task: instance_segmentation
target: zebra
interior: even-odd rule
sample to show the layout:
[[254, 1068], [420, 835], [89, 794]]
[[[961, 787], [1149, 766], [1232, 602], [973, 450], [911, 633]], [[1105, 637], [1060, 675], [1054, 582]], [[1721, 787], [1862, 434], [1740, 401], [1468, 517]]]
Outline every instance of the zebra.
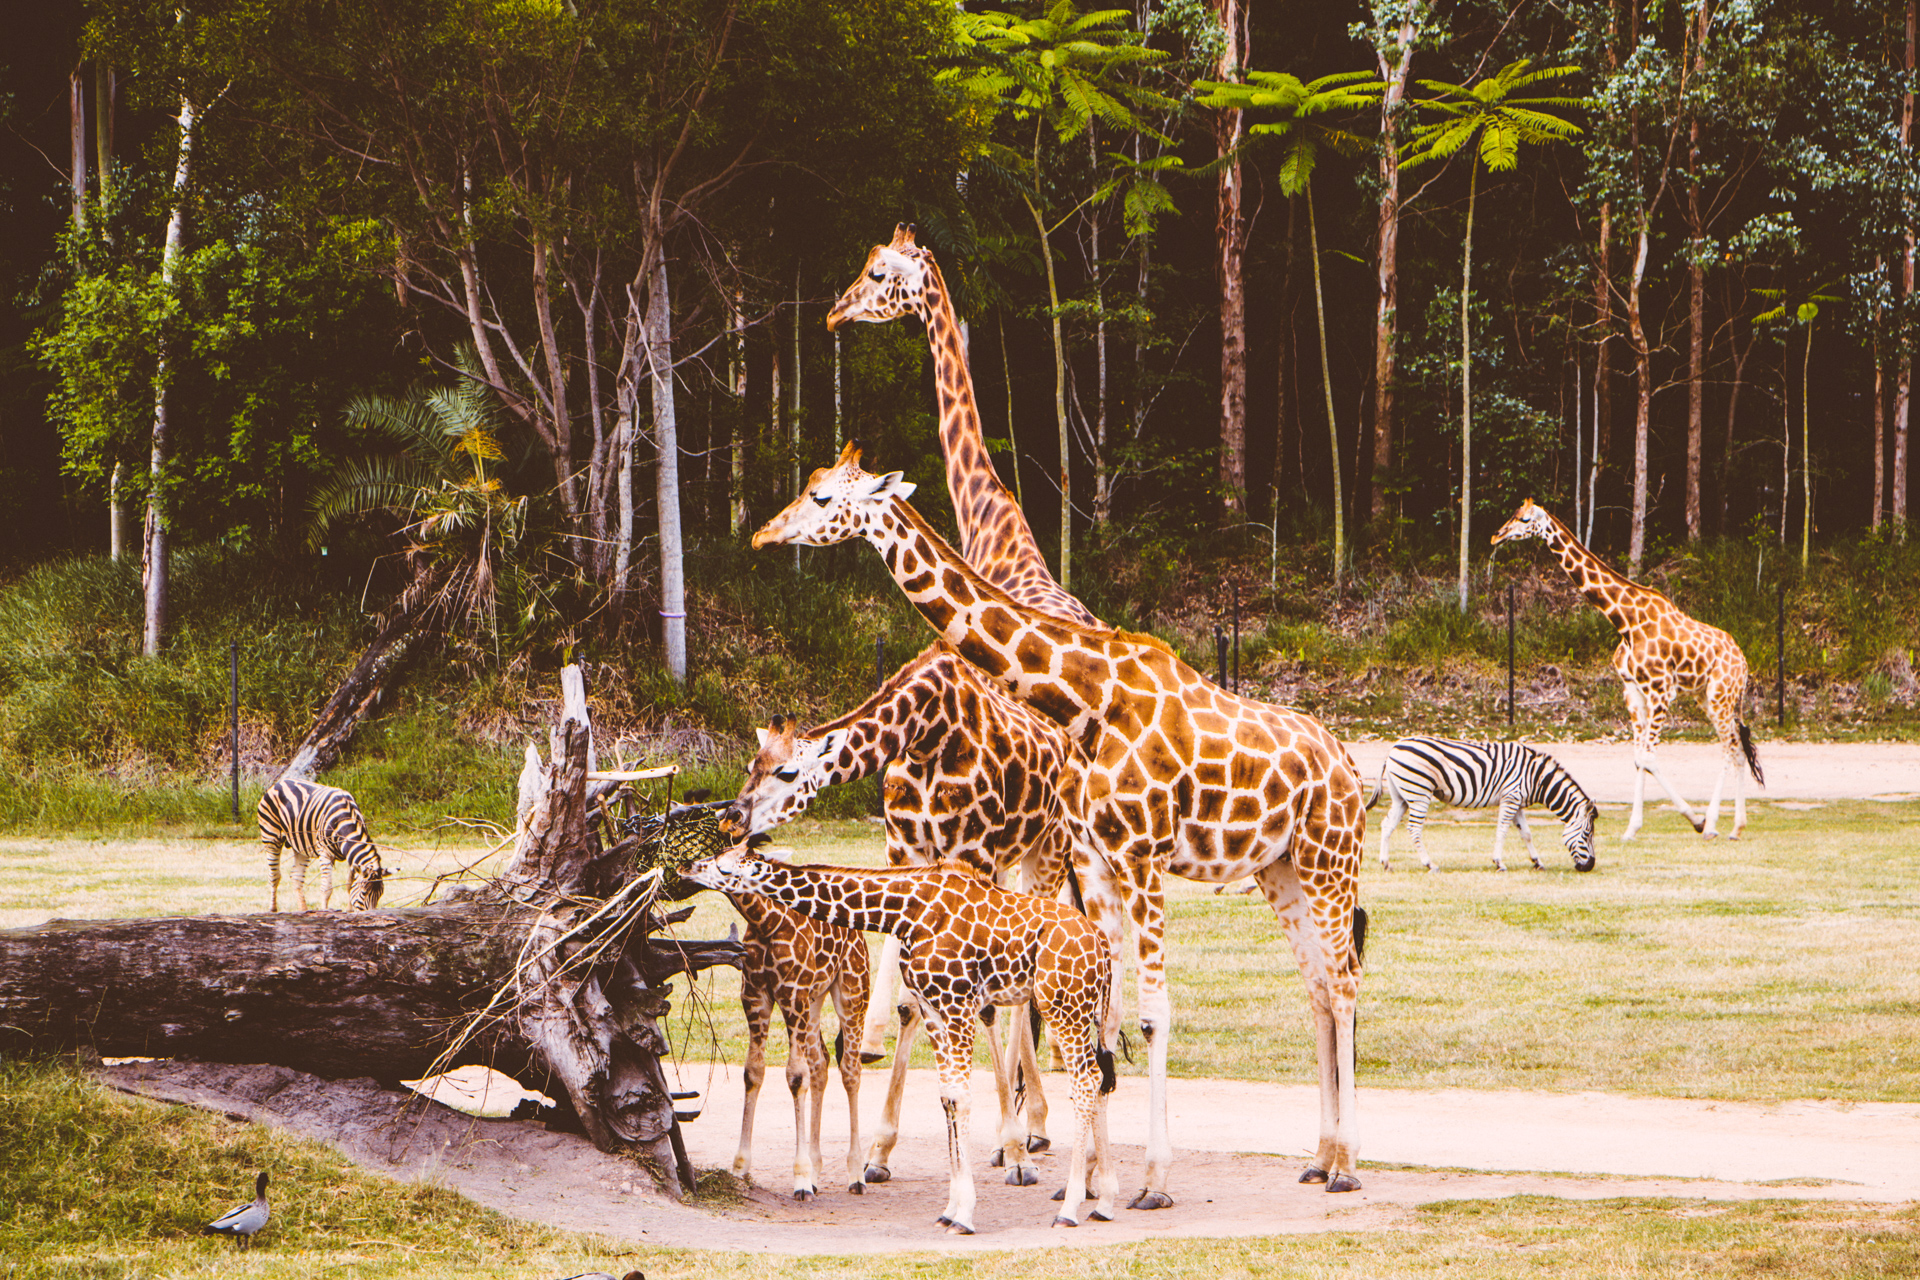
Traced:
[[308, 910], [305, 882], [308, 861], [316, 855], [323, 860], [326, 884], [323, 907], [329, 906], [333, 887], [333, 864], [336, 860], [348, 862], [348, 910], [368, 910], [377, 906], [382, 895], [385, 873], [357, 802], [346, 790], [285, 776], [263, 795], [257, 813], [261, 842], [266, 848], [272, 894], [270, 910], [277, 912], [281, 851], [290, 850], [293, 855], [292, 879], [300, 911]]
[[1373, 809], [1383, 793], [1391, 795], [1391, 805], [1381, 833], [1380, 864], [1390, 871], [1389, 838], [1402, 815], [1406, 814], [1415, 852], [1430, 873], [1435, 867], [1424, 851], [1422, 831], [1433, 798], [1461, 808], [1500, 807], [1495, 833], [1494, 866], [1505, 872], [1502, 850], [1506, 826], [1515, 825], [1525, 837], [1534, 868], [1542, 868], [1524, 814], [1526, 805], [1544, 805], [1565, 823], [1563, 838], [1577, 871], [1590, 871], [1595, 865], [1593, 838], [1597, 809], [1585, 792], [1555, 759], [1525, 744], [1452, 740], [1421, 735], [1396, 742], [1387, 755], [1379, 787], [1366, 804]]

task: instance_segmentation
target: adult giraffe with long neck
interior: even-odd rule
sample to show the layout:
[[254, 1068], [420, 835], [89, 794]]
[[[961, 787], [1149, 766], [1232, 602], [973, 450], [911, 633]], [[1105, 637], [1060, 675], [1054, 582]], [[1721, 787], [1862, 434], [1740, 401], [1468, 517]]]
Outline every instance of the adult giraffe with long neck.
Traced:
[[943, 277], [930, 251], [916, 244], [914, 227], [899, 223], [889, 244], [873, 246], [861, 273], [836, 302], [825, 321], [830, 332], [849, 322], [883, 323], [911, 314], [922, 320], [935, 366], [941, 444], [963, 557], [980, 576], [1022, 604], [1085, 626], [1100, 626], [1099, 620], [1053, 578], [1038, 548], [1029, 523], [992, 464], [977, 407], [965, 343]]
[[1149, 1049], [1149, 1125], [1146, 1186], [1130, 1207], [1157, 1208], [1173, 1203], [1164, 1189], [1172, 1152], [1166, 1129], [1166, 1071], [1171, 1012], [1164, 971], [1165, 873], [1217, 884], [1253, 875], [1291, 942], [1313, 1006], [1321, 1091], [1321, 1126], [1316, 1158], [1301, 1178], [1341, 1192], [1358, 1188], [1353, 1032], [1365, 918], [1355, 901], [1365, 824], [1361, 782], [1344, 745], [1310, 716], [1226, 693], [1191, 669], [1155, 638], [1067, 622], [1016, 602], [973, 570], [905, 501], [914, 488], [896, 473], [875, 477], [860, 467], [860, 446], [850, 443], [834, 466], [816, 471], [799, 496], [754, 535], [753, 544], [829, 545], [862, 536], [880, 552], [895, 580], [927, 620], [968, 661], [1068, 729], [1088, 757], [1087, 818], [1121, 876], [1136, 934], [1141, 1024]]
[[[1547, 544], [1579, 591], [1613, 623], [1622, 636], [1610, 662], [1623, 681], [1623, 694], [1633, 720], [1634, 796], [1632, 812], [1623, 838], [1631, 839], [1642, 826], [1645, 783], [1651, 773], [1692, 826], [1708, 838], [1715, 838], [1723, 786], [1730, 770], [1736, 778], [1732, 838], [1738, 839], [1746, 824], [1745, 765], [1763, 787], [1764, 777], [1750, 733], [1739, 712], [1748, 683], [1748, 665], [1741, 649], [1726, 632], [1690, 617], [1658, 591], [1633, 582], [1614, 571], [1584, 545], [1560, 521], [1528, 499], [1491, 539], [1494, 546], [1513, 539], [1538, 538]], [[1685, 695], [1697, 696], [1715, 730], [1723, 751], [1723, 764], [1702, 821], [1661, 772], [1655, 753], [1673, 699]]]

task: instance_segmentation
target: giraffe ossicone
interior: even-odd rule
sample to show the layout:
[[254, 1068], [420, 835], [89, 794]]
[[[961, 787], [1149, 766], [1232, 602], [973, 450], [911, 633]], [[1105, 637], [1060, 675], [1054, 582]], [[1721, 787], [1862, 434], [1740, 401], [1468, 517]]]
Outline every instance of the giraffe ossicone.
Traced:
[[[1623, 681], [1623, 695], [1633, 721], [1634, 801], [1623, 839], [1631, 839], [1642, 826], [1646, 777], [1651, 773], [1693, 828], [1708, 839], [1717, 836], [1720, 803], [1729, 772], [1734, 778], [1734, 814], [1731, 838], [1738, 839], [1746, 824], [1746, 770], [1764, 788], [1764, 777], [1749, 728], [1740, 714], [1748, 683], [1748, 664], [1738, 644], [1724, 631], [1692, 618], [1658, 591], [1629, 580], [1608, 566], [1544, 508], [1527, 499], [1491, 539], [1492, 545], [1529, 538], [1545, 541], [1579, 591], [1612, 622], [1622, 637], [1609, 662]], [[1660, 734], [1675, 698], [1694, 695], [1706, 713], [1722, 749], [1722, 764], [1703, 818], [1697, 815], [1660, 769], [1656, 755]]]
[[1324, 1182], [1330, 1192], [1356, 1189], [1357, 1107], [1354, 1089], [1353, 1019], [1361, 965], [1357, 876], [1365, 827], [1363, 789], [1346, 747], [1312, 717], [1231, 694], [1210, 683], [1154, 638], [1073, 623], [1022, 604], [975, 572], [905, 500], [912, 490], [898, 472], [877, 477], [860, 468], [860, 448], [850, 444], [834, 466], [817, 470], [795, 500], [753, 535], [754, 547], [785, 543], [828, 545], [859, 536], [873, 545], [910, 601], [960, 655], [1019, 699], [1062, 725], [1086, 753], [1088, 822], [1121, 876], [1135, 928], [1141, 1026], [1149, 1051], [1149, 1122], [1146, 1185], [1131, 1207], [1164, 1207], [1171, 1148], [1166, 1129], [1167, 1040], [1173, 1023], [1164, 972], [1165, 874], [1218, 884], [1254, 875], [1288, 937], [1313, 1006], [1322, 1103], [1319, 1146], [1301, 1181]]
[[695, 862], [682, 876], [695, 883], [736, 895], [759, 895], [824, 924], [892, 934], [902, 942], [901, 976], [924, 1014], [938, 1066], [950, 1159], [949, 1199], [937, 1222], [954, 1234], [973, 1234], [976, 1200], [971, 1161], [969, 1084], [975, 1019], [986, 1005], [1035, 1004], [1068, 1062], [1075, 1126], [1063, 1206], [1053, 1219], [1055, 1226], [1077, 1226], [1088, 1188], [1087, 1147], [1091, 1137], [1099, 1193], [1090, 1217], [1109, 1220], [1118, 1183], [1108, 1143], [1106, 1096], [1115, 1084], [1113, 1055], [1105, 1033], [1112, 996], [1112, 957], [1104, 935], [1086, 917], [1053, 901], [1002, 889], [965, 865], [875, 870], [782, 864], [740, 846]]

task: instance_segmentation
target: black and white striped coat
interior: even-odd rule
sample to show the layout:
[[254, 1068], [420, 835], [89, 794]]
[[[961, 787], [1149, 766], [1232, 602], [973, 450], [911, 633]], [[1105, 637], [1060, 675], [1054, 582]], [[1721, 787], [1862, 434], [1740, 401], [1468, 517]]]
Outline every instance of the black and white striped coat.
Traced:
[[1422, 830], [1434, 798], [1463, 809], [1498, 807], [1493, 864], [1504, 872], [1502, 851], [1505, 831], [1510, 824], [1522, 831], [1534, 866], [1541, 867], [1524, 813], [1527, 805], [1545, 806], [1565, 823], [1563, 838], [1577, 871], [1588, 871], [1595, 865], [1593, 838], [1597, 808], [1569, 773], [1553, 758], [1524, 744], [1454, 740], [1423, 736], [1400, 740], [1389, 750], [1380, 786], [1367, 803], [1370, 810], [1385, 793], [1392, 801], [1381, 834], [1380, 856], [1383, 868], [1390, 868], [1388, 839], [1404, 813], [1416, 853], [1429, 872], [1435, 868], [1423, 849]]
[[309, 910], [305, 890], [307, 862], [317, 856], [322, 860], [326, 874], [323, 907], [330, 905], [333, 883], [333, 864], [336, 860], [348, 863], [348, 910], [369, 910], [379, 905], [385, 873], [359, 807], [351, 794], [341, 789], [296, 778], [283, 778], [264, 794], [257, 812], [261, 843], [266, 847], [272, 894], [270, 909], [277, 912], [281, 850], [293, 853], [292, 878], [299, 910]]

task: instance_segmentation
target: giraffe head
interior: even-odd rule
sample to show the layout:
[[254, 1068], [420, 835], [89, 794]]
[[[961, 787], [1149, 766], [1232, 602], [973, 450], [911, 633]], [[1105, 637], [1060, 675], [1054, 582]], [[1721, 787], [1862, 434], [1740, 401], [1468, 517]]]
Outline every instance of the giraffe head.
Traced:
[[730, 894], [763, 892], [768, 878], [778, 865], [742, 844], [696, 861], [680, 873], [682, 879], [707, 888]]
[[767, 729], [758, 730], [760, 749], [751, 764], [748, 779], [726, 812], [724, 826], [736, 837], [754, 836], [790, 820], [805, 810], [827, 779], [829, 765], [839, 755], [844, 734], [836, 731], [814, 740], [797, 735], [797, 721], [776, 715]]
[[919, 315], [926, 286], [934, 271], [928, 251], [915, 245], [913, 226], [899, 223], [891, 243], [872, 247], [859, 278], [846, 289], [827, 316], [826, 325], [831, 332], [849, 321], [884, 323], [910, 313]]
[[759, 529], [750, 542], [755, 549], [777, 544], [827, 546], [863, 536], [882, 510], [896, 499], [905, 501], [917, 486], [904, 480], [902, 471], [877, 476], [867, 472], [860, 465], [862, 446], [856, 441], [849, 443], [833, 466], [816, 470], [793, 502]]
[[1493, 546], [1513, 539], [1536, 538], [1549, 541], [1552, 527], [1552, 519], [1546, 511], [1527, 498], [1516, 512], [1490, 539]]

